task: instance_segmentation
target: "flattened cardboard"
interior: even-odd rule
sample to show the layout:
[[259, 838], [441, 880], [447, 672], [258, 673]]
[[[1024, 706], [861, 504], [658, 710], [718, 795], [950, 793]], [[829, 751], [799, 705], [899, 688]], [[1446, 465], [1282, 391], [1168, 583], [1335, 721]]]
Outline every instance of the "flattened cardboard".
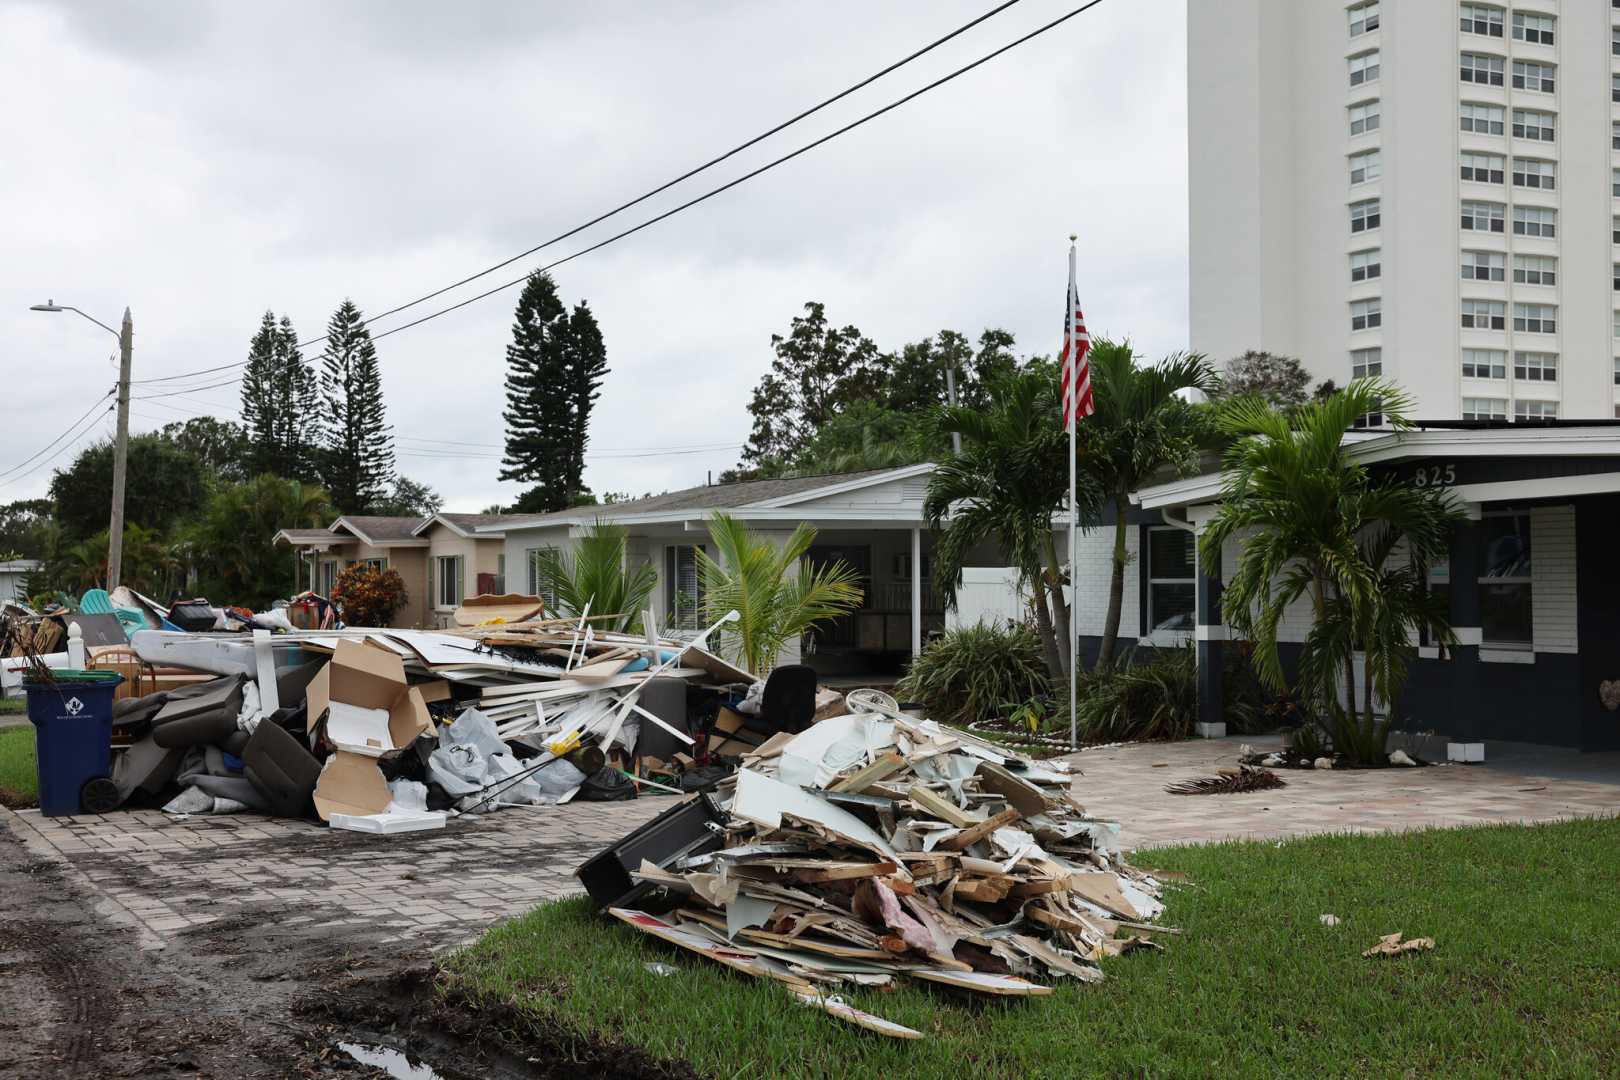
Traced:
[[366, 816], [384, 813], [392, 800], [386, 780], [371, 757], [339, 750], [328, 758], [315, 788], [313, 799], [318, 816], [328, 822], [333, 814]]

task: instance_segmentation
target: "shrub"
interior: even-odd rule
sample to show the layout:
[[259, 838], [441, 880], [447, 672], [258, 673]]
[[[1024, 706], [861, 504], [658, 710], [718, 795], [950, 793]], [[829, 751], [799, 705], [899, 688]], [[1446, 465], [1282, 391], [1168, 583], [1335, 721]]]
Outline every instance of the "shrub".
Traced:
[[407, 602], [408, 596], [404, 581], [398, 571], [391, 568], [382, 570], [363, 563], [356, 563], [344, 569], [337, 578], [331, 599], [338, 605], [345, 624], [364, 627], [387, 627], [397, 612]]
[[1007, 712], [1016, 703], [1048, 695], [1051, 690], [1041, 641], [1033, 628], [1024, 623], [1001, 626], [980, 624], [949, 631], [930, 644], [914, 661], [895, 689], [902, 698], [924, 704], [932, 720], [958, 725], [990, 719]]
[[1076, 718], [1080, 741], [1088, 743], [1185, 738], [1190, 735], [1197, 717], [1197, 668], [1195, 651], [1188, 647], [1160, 651], [1151, 659], [1138, 661], [1133, 654], [1125, 663], [1082, 674], [1077, 690]]

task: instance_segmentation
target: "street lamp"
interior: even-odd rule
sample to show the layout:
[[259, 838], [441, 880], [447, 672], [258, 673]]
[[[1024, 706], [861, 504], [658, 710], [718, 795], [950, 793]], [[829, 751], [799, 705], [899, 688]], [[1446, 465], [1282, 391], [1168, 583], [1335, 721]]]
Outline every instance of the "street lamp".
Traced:
[[76, 307], [56, 304], [52, 299], [43, 304], [31, 305], [30, 310], [53, 313], [71, 311], [114, 335], [120, 342], [120, 373], [118, 386], [117, 433], [115, 447], [112, 500], [110, 519], [107, 587], [109, 591], [116, 588], [120, 582], [128, 449], [128, 411], [133, 339], [132, 317], [129, 308], [125, 309], [120, 331], [116, 331]]

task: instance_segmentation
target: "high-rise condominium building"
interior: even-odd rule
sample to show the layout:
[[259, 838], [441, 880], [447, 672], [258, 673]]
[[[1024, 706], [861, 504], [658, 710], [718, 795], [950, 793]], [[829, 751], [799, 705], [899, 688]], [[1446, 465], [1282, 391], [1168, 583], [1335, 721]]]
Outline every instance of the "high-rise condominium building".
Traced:
[[1192, 348], [1221, 361], [1253, 348], [1299, 357], [1318, 381], [1380, 374], [1403, 385], [1416, 399], [1416, 418], [1620, 418], [1620, 0], [1534, 0], [1498, 4], [1449, 0], [1188, 0]]

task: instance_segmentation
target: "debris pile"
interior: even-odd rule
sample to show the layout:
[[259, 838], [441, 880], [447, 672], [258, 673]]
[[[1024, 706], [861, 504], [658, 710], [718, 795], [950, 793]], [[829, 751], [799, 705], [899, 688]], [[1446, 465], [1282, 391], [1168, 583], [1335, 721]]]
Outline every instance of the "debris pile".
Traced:
[[1165, 789], [1167, 793], [1185, 795], [1226, 794], [1246, 793], [1273, 789], [1286, 786], [1286, 782], [1268, 769], [1249, 765], [1242, 765], [1239, 769], [1222, 768], [1215, 777], [1194, 778], [1168, 784]]
[[902, 976], [991, 995], [1027, 996], [1051, 993], [1044, 977], [1100, 981], [1099, 959], [1154, 944], [1153, 935], [1176, 932], [1150, 923], [1162, 910], [1159, 882], [1125, 862], [1109, 844], [1119, 826], [1092, 819], [1069, 793], [1071, 776], [1062, 762], [1036, 762], [963, 731], [903, 715], [879, 695], [851, 696], [852, 713], [823, 720], [797, 736], [783, 732], [745, 756], [738, 773], [715, 794], [684, 803], [589, 860], [576, 871], [595, 901], [629, 926], [748, 974], [780, 982], [800, 1001], [889, 1036], [917, 1039], [921, 1033], [852, 1008], [833, 993], [843, 985], [886, 986]]

